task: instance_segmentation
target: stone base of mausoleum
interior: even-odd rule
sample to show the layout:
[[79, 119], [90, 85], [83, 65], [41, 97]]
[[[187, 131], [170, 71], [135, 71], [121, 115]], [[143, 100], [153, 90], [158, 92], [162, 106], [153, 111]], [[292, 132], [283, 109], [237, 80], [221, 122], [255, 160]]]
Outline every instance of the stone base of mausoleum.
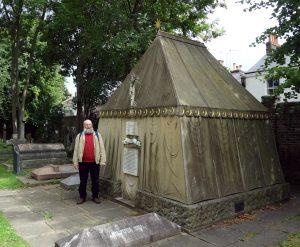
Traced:
[[205, 226], [224, 219], [231, 218], [239, 214], [249, 212], [255, 209], [261, 208], [268, 204], [282, 201], [288, 199], [290, 196], [290, 187], [288, 183], [284, 183], [282, 184], [278, 184], [267, 187], [255, 189], [250, 191], [231, 195], [218, 199], [209, 200], [190, 205], [179, 202], [155, 195], [151, 193], [139, 190], [137, 194], [136, 205], [142, 209], [152, 212], [156, 212], [160, 215], [181, 226], [188, 231], [193, 231]]

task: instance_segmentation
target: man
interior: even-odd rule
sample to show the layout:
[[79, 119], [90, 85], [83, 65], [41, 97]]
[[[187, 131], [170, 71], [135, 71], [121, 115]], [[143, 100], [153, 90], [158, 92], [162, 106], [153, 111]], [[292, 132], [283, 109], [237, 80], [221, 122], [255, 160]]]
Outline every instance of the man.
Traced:
[[80, 199], [76, 204], [83, 204], [86, 200], [86, 188], [89, 172], [91, 177], [92, 185], [92, 197], [94, 202], [98, 204], [100, 203], [99, 194], [99, 176], [100, 166], [106, 166], [106, 158], [104, 145], [103, 140], [100, 133], [94, 131], [92, 122], [88, 119], [84, 121], [83, 126], [84, 130], [76, 136], [73, 157], [73, 164], [76, 169], [79, 169], [80, 182], [79, 191]]

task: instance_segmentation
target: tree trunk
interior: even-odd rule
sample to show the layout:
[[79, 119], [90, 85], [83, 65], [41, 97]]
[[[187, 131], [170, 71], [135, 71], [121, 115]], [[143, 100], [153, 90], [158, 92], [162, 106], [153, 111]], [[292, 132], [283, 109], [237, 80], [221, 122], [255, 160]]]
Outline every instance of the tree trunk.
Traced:
[[12, 52], [11, 71], [11, 83], [12, 97], [11, 101], [12, 113], [12, 131], [13, 129], [12, 137], [13, 139], [17, 139], [18, 135], [17, 113], [17, 106], [18, 104], [17, 99], [18, 101], [17, 94], [17, 85], [18, 81], [17, 77], [18, 71], [18, 67], [17, 50], [15, 42], [15, 36], [12, 41]]
[[77, 125], [76, 123], [77, 132], [79, 132], [82, 130], [83, 118], [84, 120], [83, 111], [83, 89], [83, 76], [84, 66], [81, 59], [79, 59], [79, 65], [77, 68], [76, 75], [77, 93], [77, 118], [76, 116]]
[[19, 139], [25, 139], [25, 123], [24, 119], [25, 111], [25, 106], [28, 89], [31, 76], [34, 59], [34, 56], [37, 44], [38, 35], [40, 31], [45, 15], [46, 11], [46, 3], [43, 9], [42, 15], [40, 16], [38, 25], [36, 28], [31, 41], [31, 47], [29, 56], [28, 67], [26, 76], [25, 83], [22, 95], [21, 104], [21, 106], [19, 110]]
[[12, 101], [12, 126], [13, 132], [12, 137], [13, 139], [17, 139], [18, 135], [18, 124], [17, 113], [19, 106], [18, 84], [19, 70], [18, 62], [19, 60], [20, 39], [20, 35], [21, 21], [20, 16], [22, 11], [23, 5], [23, 1], [18, 1], [17, 4], [17, 10], [14, 14], [15, 19], [12, 25], [11, 30], [12, 51], [11, 72], [11, 79]]

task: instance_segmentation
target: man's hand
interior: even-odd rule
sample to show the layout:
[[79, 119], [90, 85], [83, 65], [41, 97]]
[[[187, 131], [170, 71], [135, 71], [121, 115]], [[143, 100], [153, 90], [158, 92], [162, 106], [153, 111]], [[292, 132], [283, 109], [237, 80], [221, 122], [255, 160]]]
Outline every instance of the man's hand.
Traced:
[[78, 170], [79, 165], [77, 164], [73, 164], [73, 167]]

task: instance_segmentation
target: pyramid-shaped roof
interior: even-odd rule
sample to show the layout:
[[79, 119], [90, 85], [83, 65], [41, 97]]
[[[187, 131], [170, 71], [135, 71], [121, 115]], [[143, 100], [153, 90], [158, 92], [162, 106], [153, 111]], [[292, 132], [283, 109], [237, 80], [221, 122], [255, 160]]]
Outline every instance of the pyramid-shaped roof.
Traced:
[[129, 94], [132, 75], [135, 75], [138, 79], [135, 85], [135, 107], [140, 108], [179, 106], [188, 106], [221, 109], [226, 109], [248, 111], [266, 111], [266, 108], [251, 95], [209, 52], [205, 46], [200, 42], [195, 41], [172, 35], [163, 32], [159, 32], [155, 39], [137, 64], [132, 70], [121, 85], [109, 99], [107, 103], [102, 107], [102, 110], [123, 109], [130, 109], [130, 98]]

